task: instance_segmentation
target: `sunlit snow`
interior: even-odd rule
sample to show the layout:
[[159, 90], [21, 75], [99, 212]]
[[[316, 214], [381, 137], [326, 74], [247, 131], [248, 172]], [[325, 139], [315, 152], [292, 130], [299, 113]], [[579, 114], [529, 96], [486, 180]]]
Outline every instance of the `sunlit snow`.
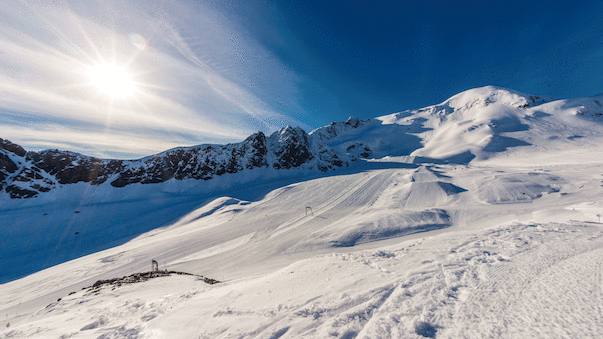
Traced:
[[[255, 170], [202, 182], [190, 180], [117, 188], [84, 184], [65, 185], [48, 195], [22, 202], [2, 197], [1, 218], [4, 263], [16, 263], [6, 269], [0, 291], [1, 338], [509, 338], [599, 338], [602, 332], [603, 279], [603, 226], [597, 216], [603, 212], [602, 97], [561, 100], [530, 96], [493, 86], [463, 92], [441, 104], [373, 119], [360, 129], [347, 130], [338, 124], [311, 132], [312, 143], [332, 141], [332, 149], [345, 149], [358, 142], [369, 146], [376, 156], [354, 162], [349, 167], [329, 172], [298, 170], [295, 175], [272, 171], [264, 178]], [[150, 270], [153, 258], [161, 269], [188, 272], [222, 281], [211, 286], [197, 276], [174, 275], [131, 284], [82, 291], [98, 281]], [[60, 263], [17, 280], [21, 264], [27, 273], [36, 267], [36, 259]], [[92, 249], [101, 250], [66, 262], [61, 260]]]

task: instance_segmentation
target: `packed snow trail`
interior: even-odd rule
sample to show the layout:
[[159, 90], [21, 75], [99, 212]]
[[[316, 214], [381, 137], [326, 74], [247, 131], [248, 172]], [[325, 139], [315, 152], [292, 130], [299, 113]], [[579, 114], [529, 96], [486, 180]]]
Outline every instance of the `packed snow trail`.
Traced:
[[[289, 256], [281, 254], [291, 253], [291, 249], [308, 238], [308, 234], [316, 232], [332, 223], [350, 215], [362, 208], [368, 208], [378, 197], [383, 188], [390, 183], [392, 175], [400, 170], [382, 170], [366, 178], [363, 173], [354, 175], [339, 187], [322, 190], [321, 186], [305, 188], [312, 191], [311, 195], [303, 194], [296, 194], [294, 187], [279, 197], [289, 206], [293, 206], [295, 213], [286, 215], [294, 222], [287, 221], [275, 222], [273, 215], [268, 225], [257, 230], [258, 226], [266, 222], [260, 218], [255, 225], [251, 226], [252, 221], [247, 221], [242, 214], [239, 222], [244, 224], [239, 226], [236, 221], [228, 224], [237, 232], [246, 228], [257, 229], [253, 234], [249, 242], [218, 256], [201, 259], [199, 264], [189, 261], [186, 265], [200, 270], [210, 265], [219, 269], [220, 273], [210, 271], [206, 274], [220, 276], [228, 270], [236, 270], [238, 266], [254, 267], [261, 263], [279, 256], [286, 261]], [[330, 244], [313, 243], [307, 247], [303, 246], [298, 246], [296, 251], [310, 252], [327, 248]], [[303, 208], [308, 201], [318, 208], [314, 209], [314, 215], [303, 216]], [[271, 200], [264, 202], [253, 207], [257, 209], [270, 209]], [[244, 214], [253, 214], [253, 208], [249, 210]], [[320, 181], [315, 184], [322, 185]]]

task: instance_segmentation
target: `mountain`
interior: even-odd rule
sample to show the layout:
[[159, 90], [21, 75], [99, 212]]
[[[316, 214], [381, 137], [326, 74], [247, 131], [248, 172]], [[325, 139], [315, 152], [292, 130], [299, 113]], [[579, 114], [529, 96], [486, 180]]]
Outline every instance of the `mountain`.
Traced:
[[[60, 151], [29, 152], [9, 142], [2, 141], [3, 184], [37, 192], [35, 197], [18, 199], [5, 192], [0, 200], [0, 314], [4, 314], [0, 338], [147, 338], [436, 338], [599, 337], [603, 246], [603, 182], [602, 97], [556, 100], [490, 86], [469, 90], [436, 105], [362, 121], [352, 118], [306, 133], [290, 126], [267, 137], [258, 132], [239, 144], [197, 146], [172, 150], [138, 160], [102, 160]], [[146, 280], [155, 262], [163, 272]], [[220, 282], [209, 286], [206, 277]]]
[[261, 132], [256, 133], [239, 143], [224, 145], [203, 145], [174, 149], [138, 160], [103, 160], [67, 151], [49, 150], [38, 152], [27, 152], [19, 145], [0, 139], [0, 189], [12, 198], [32, 198], [63, 185], [85, 182], [95, 186], [108, 183], [115, 188], [133, 184], [152, 184], [175, 180], [193, 179], [206, 181], [225, 174], [233, 174], [257, 168], [271, 168], [279, 170], [300, 169], [326, 171], [347, 166], [359, 159], [372, 159], [387, 156], [414, 156], [465, 163], [475, 158], [485, 159], [516, 146], [541, 146], [593, 136], [599, 137], [598, 125], [603, 122], [603, 106], [599, 98], [561, 100], [525, 94], [503, 88], [488, 86], [463, 92], [438, 105], [362, 121], [354, 117], [315, 130], [308, 134], [300, 128], [286, 127], [267, 137]]
[[276, 169], [288, 169], [302, 166], [319, 169], [325, 171], [330, 168], [343, 166], [343, 162], [327, 147], [320, 145], [311, 151], [307, 134], [299, 128], [286, 127], [266, 138], [262, 131], [252, 135], [240, 143], [224, 145], [203, 145], [185, 148], [178, 148], [138, 160], [103, 160], [67, 151], [49, 150], [38, 152], [25, 152], [23, 148], [8, 141], [0, 139], [0, 187], [13, 198], [31, 198], [62, 185], [84, 182], [93, 185], [100, 185], [107, 182], [114, 187], [122, 187], [136, 183], [149, 184], [165, 182], [171, 179], [180, 180], [188, 179], [207, 180], [228, 173], [232, 174], [247, 169], [272, 167]]

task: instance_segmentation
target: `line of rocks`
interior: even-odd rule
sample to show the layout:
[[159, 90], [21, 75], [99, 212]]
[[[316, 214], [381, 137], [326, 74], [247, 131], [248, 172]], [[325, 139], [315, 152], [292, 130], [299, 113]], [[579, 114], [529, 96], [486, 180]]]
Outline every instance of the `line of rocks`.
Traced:
[[[186, 272], [172, 271], [163, 270], [163, 271], [158, 270], [156, 271], [152, 271], [136, 273], [122, 277], [96, 281], [92, 286], [81, 288], [88, 293], [94, 293], [99, 292], [102, 287], [113, 286], [113, 289], [119, 287], [123, 284], [130, 284], [143, 282], [153, 278], [168, 276], [173, 274], [194, 276], [202, 278], [204, 282], [211, 285], [219, 283], [221, 281]], [[47, 308], [63, 300], [60, 297], [57, 301], [50, 304], [45, 308]], [[72, 292], [68, 295], [72, 295], [78, 292]]]
[[173, 274], [182, 275], [186, 275], [195, 276], [203, 278], [204, 282], [212, 285], [220, 282], [220, 281], [206, 277], [186, 272], [172, 271], [163, 270], [163, 271], [158, 270], [156, 271], [152, 271], [136, 273], [132, 274], [129, 276], [114, 278], [106, 280], [99, 280], [95, 282], [92, 286], [86, 287], [82, 289], [92, 293], [99, 291], [102, 287], [109, 286], [119, 287], [123, 284], [130, 284], [142, 282], [149, 280], [149, 279], [166, 276], [169, 276]]

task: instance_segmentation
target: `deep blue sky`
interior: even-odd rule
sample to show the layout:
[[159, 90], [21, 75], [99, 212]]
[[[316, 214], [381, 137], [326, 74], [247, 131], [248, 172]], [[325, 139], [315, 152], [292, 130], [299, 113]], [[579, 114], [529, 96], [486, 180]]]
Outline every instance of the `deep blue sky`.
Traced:
[[[312, 116], [309, 120], [325, 123], [329, 120], [341, 120], [352, 114], [365, 118], [438, 103], [464, 90], [485, 85], [497, 85], [533, 94], [541, 94], [561, 98], [596, 95], [603, 92], [603, 1], [342, 1], [275, 1], [248, 3], [235, 9], [237, 13], [250, 13], [254, 5], [271, 14], [265, 19], [239, 14], [244, 25], [268, 48], [305, 79], [300, 85], [303, 95], [302, 105]], [[264, 33], [267, 26], [277, 30], [279, 36]]]
[[[599, 0], [571, 1], [352, 1], [212, 0], [41, 0], [4, 0], [0, 8], [0, 136], [30, 149], [63, 148], [101, 157], [131, 158], [148, 155], [173, 147], [207, 143], [237, 142], [259, 129], [268, 134], [288, 124], [300, 126], [308, 131], [353, 115], [363, 119], [436, 104], [464, 90], [493, 84], [527, 93], [562, 98], [598, 95], [603, 92], [603, 2]], [[125, 68], [136, 83], [136, 92], [127, 98], [111, 99], [99, 92], [86, 75], [89, 66], [109, 61]]]

